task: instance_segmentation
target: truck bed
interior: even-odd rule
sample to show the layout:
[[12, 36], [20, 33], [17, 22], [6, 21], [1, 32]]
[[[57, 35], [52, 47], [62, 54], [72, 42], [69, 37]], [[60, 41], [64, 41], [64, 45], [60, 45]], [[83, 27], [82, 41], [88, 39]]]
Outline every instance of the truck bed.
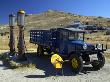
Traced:
[[31, 43], [45, 46], [51, 46], [55, 44], [56, 42], [55, 43], [56, 39], [55, 37], [57, 36], [53, 37], [54, 32], [53, 34], [51, 30], [30, 30], [30, 41]]
[[50, 45], [51, 43], [51, 35], [49, 30], [31, 30], [30, 33], [30, 42], [34, 44], [44, 45], [47, 46], [45, 45]]

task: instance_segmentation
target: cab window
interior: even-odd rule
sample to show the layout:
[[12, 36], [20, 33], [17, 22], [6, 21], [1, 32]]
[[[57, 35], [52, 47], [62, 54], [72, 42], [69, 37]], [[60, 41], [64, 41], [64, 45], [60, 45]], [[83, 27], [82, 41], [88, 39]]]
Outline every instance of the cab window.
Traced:
[[68, 39], [68, 32], [64, 31], [60, 33], [60, 39], [62, 40], [66, 39], [64, 40]]
[[83, 40], [83, 33], [76, 33], [78, 32], [74, 33], [70, 32], [69, 34], [69, 38], [68, 36], [69, 40]]

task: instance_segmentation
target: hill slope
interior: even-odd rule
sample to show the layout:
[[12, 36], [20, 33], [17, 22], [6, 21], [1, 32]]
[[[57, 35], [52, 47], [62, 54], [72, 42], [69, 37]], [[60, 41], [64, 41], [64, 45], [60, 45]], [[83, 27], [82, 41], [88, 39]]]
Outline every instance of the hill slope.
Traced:
[[61, 12], [59, 11], [49, 10], [49, 11], [39, 14], [29, 14], [26, 18], [26, 27], [28, 27], [28, 29], [32, 28], [36, 28], [40, 29], [38, 28], [42, 29], [47, 28], [52, 28], [56, 27], [65, 26], [69, 24], [75, 20], [79, 20], [84, 23], [87, 24], [91, 24], [89, 25], [94, 24], [98, 25], [96, 26], [110, 27], [110, 20], [109, 18], [105, 18], [98, 16], [100, 17], [88, 16], [83, 16], [74, 14]]

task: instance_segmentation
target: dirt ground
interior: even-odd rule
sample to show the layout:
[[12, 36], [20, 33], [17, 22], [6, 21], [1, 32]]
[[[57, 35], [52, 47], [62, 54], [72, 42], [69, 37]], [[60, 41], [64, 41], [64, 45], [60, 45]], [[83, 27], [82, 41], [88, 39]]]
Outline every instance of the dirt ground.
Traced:
[[[84, 66], [84, 70], [86, 71], [86, 75], [85, 73], [80, 73], [76, 75], [73, 73], [71, 69], [69, 64], [67, 63], [63, 65], [63, 73], [64, 71], [63, 75], [65, 76], [55, 76], [56, 74], [55, 75], [55, 70], [53, 66], [50, 62], [50, 59], [48, 57], [42, 56], [44, 57], [39, 57], [35, 55], [29, 55], [29, 62], [32, 62], [36, 64], [36, 68], [32, 69], [33, 68], [23, 68], [14, 70], [4, 66], [2, 61], [0, 59], [0, 82], [110, 82], [110, 59], [106, 59], [106, 63], [104, 67], [101, 69], [97, 71], [92, 69], [92, 66], [90, 65]], [[5, 50], [1, 52], [6, 52]], [[106, 52], [110, 52], [109, 50]], [[31, 54], [30, 52], [29, 54]]]

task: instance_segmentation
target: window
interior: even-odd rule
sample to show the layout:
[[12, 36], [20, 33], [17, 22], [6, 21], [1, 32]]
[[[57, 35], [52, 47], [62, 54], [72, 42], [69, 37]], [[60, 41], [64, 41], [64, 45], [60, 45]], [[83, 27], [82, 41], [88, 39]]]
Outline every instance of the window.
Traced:
[[83, 35], [83, 33], [79, 33], [78, 38], [79, 40], [83, 40], [84, 33]]
[[69, 40], [71, 40], [75, 39], [75, 33], [69, 33]]
[[63, 40], [68, 38], [68, 32], [63, 31], [63, 32], [60, 33], [60, 39], [62, 39]]
[[78, 33], [74, 32], [76, 33], [70, 32], [69, 35], [69, 40], [83, 40], [83, 33]]

